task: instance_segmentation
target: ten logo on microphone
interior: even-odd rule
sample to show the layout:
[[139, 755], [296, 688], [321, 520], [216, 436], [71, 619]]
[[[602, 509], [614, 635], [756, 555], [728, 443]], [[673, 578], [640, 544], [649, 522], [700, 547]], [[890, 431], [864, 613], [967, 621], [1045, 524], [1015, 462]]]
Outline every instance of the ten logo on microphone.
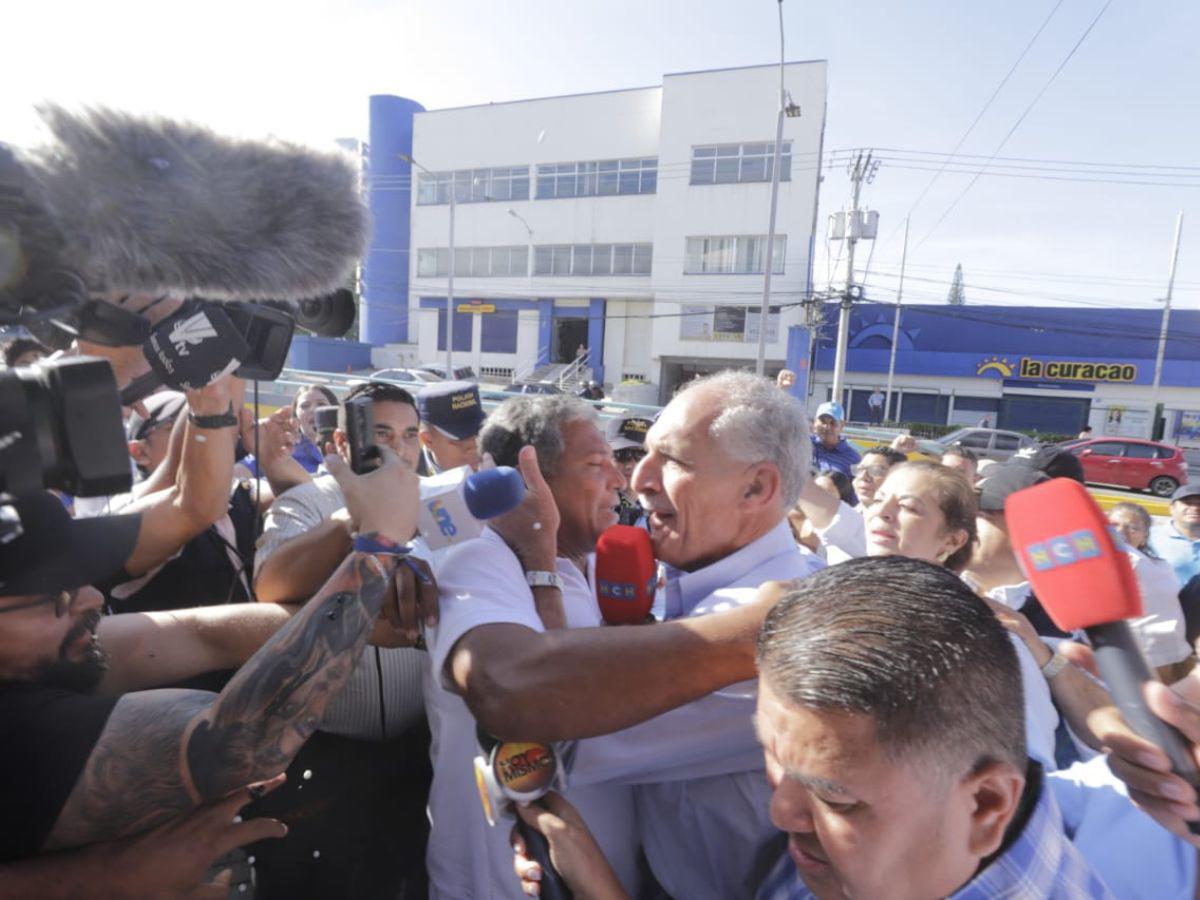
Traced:
[[436, 522], [442, 535], [446, 537], [453, 537], [457, 534], [458, 530], [454, 523], [450, 513], [440, 498], [432, 501], [428, 506], [429, 510]]
[[167, 340], [175, 346], [176, 353], [181, 356], [189, 356], [187, 348], [202, 343], [205, 339], [216, 337], [217, 332], [205, 314], [201, 312], [175, 324]]
[[1065, 535], [1052, 537], [1044, 541], [1031, 544], [1026, 547], [1025, 551], [1032, 566], [1037, 571], [1045, 571], [1100, 557], [1102, 553], [1100, 545], [1092, 531], [1088, 529], [1083, 529]]

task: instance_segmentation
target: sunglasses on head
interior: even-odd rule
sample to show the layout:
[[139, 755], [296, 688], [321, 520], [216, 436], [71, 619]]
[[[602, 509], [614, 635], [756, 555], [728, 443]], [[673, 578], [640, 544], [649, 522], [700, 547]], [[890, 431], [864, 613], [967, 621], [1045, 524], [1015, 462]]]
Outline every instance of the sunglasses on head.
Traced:
[[621, 463], [635, 462], [639, 461], [646, 455], [646, 451], [642, 448], [636, 447], [628, 447], [614, 451], [614, 458], [616, 462]]

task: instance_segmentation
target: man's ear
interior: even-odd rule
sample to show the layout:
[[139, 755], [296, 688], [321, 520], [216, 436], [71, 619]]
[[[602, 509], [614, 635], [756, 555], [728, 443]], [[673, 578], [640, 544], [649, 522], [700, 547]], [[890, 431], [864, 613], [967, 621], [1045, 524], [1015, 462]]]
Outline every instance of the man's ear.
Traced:
[[996, 761], [987, 763], [965, 778], [961, 788], [969, 794], [970, 811], [970, 825], [968, 835], [968, 846], [970, 853], [982, 859], [996, 852], [1002, 843], [1006, 830], [1016, 814], [1025, 784], [1024, 773], [1019, 772], [1010, 764]]
[[147, 455], [144, 442], [140, 440], [133, 440], [128, 442], [128, 451], [130, 456], [137, 465], [142, 466], [146, 465], [147, 461]]
[[421, 444], [425, 447], [432, 448], [433, 442], [433, 437], [431, 431], [426, 428], [421, 428], [418, 433]]
[[755, 465], [748, 470], [746, 483], [743, 491], [742, 502], [755, 507], [761, 507], [766, 506], [777, 500], [781, 492], [780, 475], [777, 467], [769, 463], [763, 462]]

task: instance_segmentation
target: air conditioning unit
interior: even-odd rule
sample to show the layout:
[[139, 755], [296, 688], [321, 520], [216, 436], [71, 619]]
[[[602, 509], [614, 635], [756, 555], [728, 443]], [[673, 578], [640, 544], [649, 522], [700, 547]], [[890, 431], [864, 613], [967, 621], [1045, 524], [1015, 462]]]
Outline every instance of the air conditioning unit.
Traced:
[[878, 211], [869, 210], [841, 211], [831, 214], [829, 221], [829, 240], [843, 240], [850, 238], [857, 240], [872, 240], [877, 237], [879, 216]]

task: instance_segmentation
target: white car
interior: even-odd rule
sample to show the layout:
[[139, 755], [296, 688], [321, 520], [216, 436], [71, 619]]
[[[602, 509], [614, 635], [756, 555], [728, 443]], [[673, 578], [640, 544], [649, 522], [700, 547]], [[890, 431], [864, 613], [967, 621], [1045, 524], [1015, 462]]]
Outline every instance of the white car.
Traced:
[[380, 381], [397, 382], [411, 385], [423, 385], [445, 381], [441, 376], [421, 369], [407, 368], [388, 368], [378, 370], [372, 373], [368, 377], [352, 379], [349, 384], [356, 385], [369, 381]]

